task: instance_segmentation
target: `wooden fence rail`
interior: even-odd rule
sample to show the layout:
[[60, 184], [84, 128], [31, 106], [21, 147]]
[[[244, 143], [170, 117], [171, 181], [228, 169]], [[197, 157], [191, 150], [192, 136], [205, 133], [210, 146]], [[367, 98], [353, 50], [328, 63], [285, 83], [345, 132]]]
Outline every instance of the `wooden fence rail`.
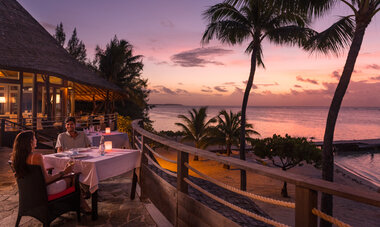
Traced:
[[[182, 224], [191, 225], [215, 225], [223, 226], [230, 225], [234, 226], [236, 223], [230, 222], [223, 216], [218, 214], [196, 201], [193, 201], [188, 195], [188, 183], [189, 170], [188, 166], [189, 154], [195, 155], [256, 173], [265, 176], [292, 184], [296, 186], [295, 207], [295, 226], [317, 226], [318, 221], [318, 217], [312, 213], [318, 208], [318, 192], [326, 193], [373, 206], [380, 207], [380, 193], [358, 189], [332, 182], [328, 182], [323, 180], [286, 172], [281, 170], [245, 161], [230, 157], [223, 157], [211, 152], [199, 149], [167, 139], [147, 131], [139, 126], [139, 119], [132, 122], [134, 144], [142, 153], [142, 160], [140, 176], [140, 182], [142, 189], [142, 197], [150, 199], [173, 224], [177, 226]], [[158, 143], [177, 150], [177, 184], [176, 188], [170, 188], [166, 182], [151, 170], [150, 171], [147, 163], [155, 161], [148, 157], [155, 154], [148, 145], [148, 141]], [[187, 204], [180, 204], [185, 200]], [[277, 222], [271, 220], [272, 225]], [[154, 190], [149, 189], [154, 186]], [[201, 210], [204, 214], [200, 215]], [[283, 225], [279, 223], [278, 226]], [[165, 198], [165, 200], [159, 198]]]

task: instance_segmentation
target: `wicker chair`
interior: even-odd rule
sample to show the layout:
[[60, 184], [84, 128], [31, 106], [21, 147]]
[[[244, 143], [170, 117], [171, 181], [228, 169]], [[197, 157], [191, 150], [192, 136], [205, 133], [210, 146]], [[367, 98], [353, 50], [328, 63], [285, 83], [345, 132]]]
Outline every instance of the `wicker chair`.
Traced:
[[19, 192], [19, 209], [16, 223], [16, 227], [19, 225], [22, 216], [31, 216], [37, 219], [43, 223], [43, 226], [49, 226], [52, 221], [64, 213], [71, 211], [76, 211], [78, 222], [80, 221], [80, 198], [79, 177], [79, 173], [69, 175], [64, 177], [75, 177], [75, 185], [58, 194], [50, 195], [47, 194], [46, 184], [41, 167], [37, 165], [29, 165], [29, 173], [22, 178], [18, 178], [17, 181]]

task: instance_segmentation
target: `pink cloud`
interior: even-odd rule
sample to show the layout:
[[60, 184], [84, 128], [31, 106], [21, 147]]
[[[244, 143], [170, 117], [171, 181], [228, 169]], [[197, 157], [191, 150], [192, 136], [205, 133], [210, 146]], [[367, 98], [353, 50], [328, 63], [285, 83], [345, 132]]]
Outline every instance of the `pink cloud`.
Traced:
[[380, 66], [376, 64], [370, 64], [369, 66], [368, 64], [366, 68], [371, 69], [380, 70]]
[[313, 84], [317, 84], [315, 85], [319, 84], [317, 80], [309, 79], [310, 78], [305, 79], [300, 76], [298, 76], [296, 77], [297, 81], [310, 83]]

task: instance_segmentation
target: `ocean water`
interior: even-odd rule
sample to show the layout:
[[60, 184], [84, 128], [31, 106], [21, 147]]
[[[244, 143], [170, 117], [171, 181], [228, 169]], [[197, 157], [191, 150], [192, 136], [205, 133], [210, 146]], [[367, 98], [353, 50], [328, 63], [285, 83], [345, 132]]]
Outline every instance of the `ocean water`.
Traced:
[[[322, 141], [328, 112], [328, 107], [247, 107], [247, 120], [254, 125], [254, 129], [261, 134], [260, 138], [269, 137], [276, 133], [282, 135], [288, 134], [292, 136], [299, 136], [311, 138], [315, 141]], [[334, 140], [380, 139], [380, 108], [346, 107], [342, 107], [336, 125]], [[371, 182], [380, 187], [380, 153], [374, 153], [368, 153], [344, 154], [335, 157], [335, 161], [349, 170], [354, 174]], [[153, 123], [153, 127], [157, 130], [179, 130], [175, 123], [180, 121], [177, 116], [180, 114], [188, 114], [188, 110], [199, 107], [174, 105], [159, 105], [150, 111], [149, 115]], [[208, 117], [216, 116], [221, 109], [230, 110], [236, 113], [240, 111], [240, 107], [217, 106], [210, 106], [208, 109]]]
[[[254, 129], [260, 133], [262, 138], [269, 137], [276, 133], [283, 135], [288, 134], [292, 136], [300, 136], [309, 138], [313, 138], [313, 141], [322, 141], [328, 112], [328, 107], [247, 107], [247, 121], [254, 125]], [[376, 138], [380, 138], [380, 108], [372, 108], [342, 107], [336, 125], [334, 140], [372, 139]], [[174, 105], [158, 105], [151, 110], [149, 116], [154, 121], [153, 126], [156, 130], [179, 130], [179, 127], [174, 124], [180, 120], [176, 117], [180, 114], [186, 114], [192, 108], [197, 108], [199, 107]], [[216, 106], [210, 106], [208, 109], [208, 117], [216, 116], [220, 110], [224, 109], [236, 112], [240, 111], [240, 107]]]

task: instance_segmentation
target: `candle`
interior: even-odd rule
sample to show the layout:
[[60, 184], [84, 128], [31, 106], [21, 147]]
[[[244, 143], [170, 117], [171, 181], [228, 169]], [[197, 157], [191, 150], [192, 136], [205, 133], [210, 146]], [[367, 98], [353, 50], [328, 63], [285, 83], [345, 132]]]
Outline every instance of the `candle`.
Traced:
[[107, 127], [105, 130], [106, 134], [110, 134], [111, 130], [110, 127]]
[[104, 146], [105, 144], [105, 150], [110, 151], [108, 150], [112, 150], [112, 141], [105, 141]]

